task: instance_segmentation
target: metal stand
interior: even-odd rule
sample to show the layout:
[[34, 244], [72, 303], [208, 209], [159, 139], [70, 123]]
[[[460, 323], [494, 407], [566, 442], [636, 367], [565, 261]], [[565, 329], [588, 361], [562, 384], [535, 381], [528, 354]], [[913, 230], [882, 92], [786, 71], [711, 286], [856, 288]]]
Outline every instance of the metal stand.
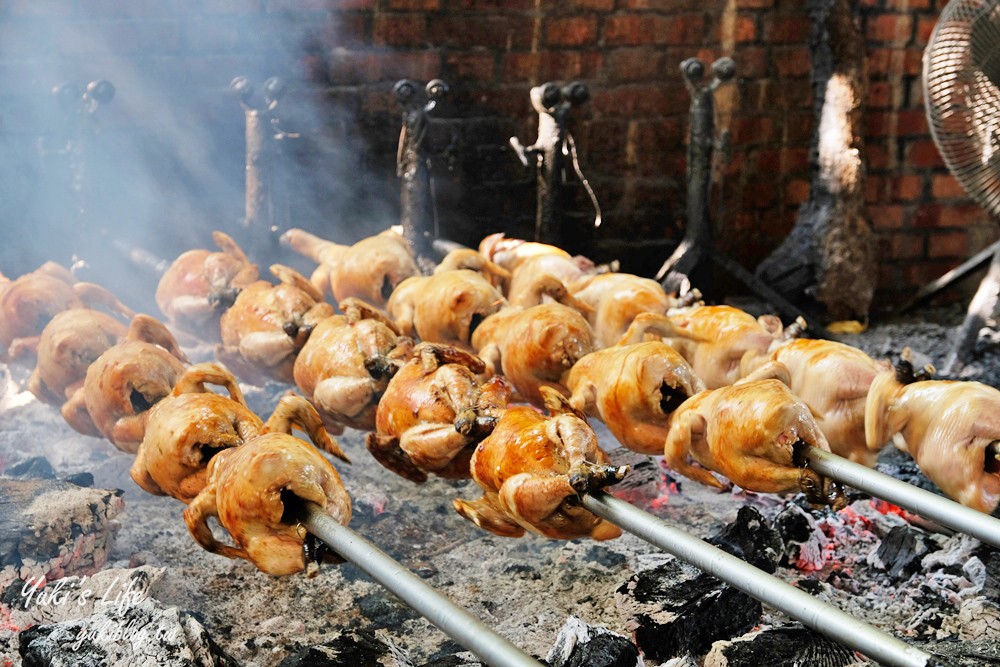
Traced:
[[565, 201], [564, 186], [565, 180], [565, 157], [570, 156], [573, 167], [588, 193], [595, 208], [595, 228], [601, 224], [601, 211], [595, 195], [580, 168], [574, 141], [567, 127], [567, 116], [572, 108], [589, 100], [589, 91], [583, 82], [572, 82], [562, 87], [555, 83], [549, 82], [531, 89], [530, 98], [535, 111], [539, 114], [538, 127], [538, 136], [534, 144], [526, 147], [515, 137], [510, 138], [509, 143], [524, 166], [530, 166], [533, 161], [536, 167], [537, 196], [535, 241], [562, 245]]
[[460, 644], [494, 667], [542, 667], [540, 663], [494, 632], [487, 626], [421, 580], [372, 544], [332, 518], [314, 503], [306, 501], [303, 522], [307, 530], [324, 542], [344, 558], [358, 567], [423, 615], [432, 623]]
[[263, 87], [263, 101], [254, 102], [254, 87], [247, 77], [236, 77], [230, 84], [230, 88], [238, 97], [245, 111], [246, 161], [246, 183], [244, 227], [249, 237], [248, 247], [252, 256], [259, 262], [278, 255], [278, 234], [289, 226], [290, 217], [286, 190], [277, 183], [278, 175], [274, 167], [284, 141], [299, 137], [280, 128], [280, 119], [277, 114], [278, 103], [285, 92], [285, 84], [279, 77], [271, 77], [265, 81]]
[[430, 172], [430, 153], [426, 134], [429, 121], [441, 101], [449, 92], [448, 84], [439, 79], [433, 79], [424, 86], [410, 80], [399, 80], [394, 87], [394, 93], [399, 103], [403, 106], [402, 125], [397, 153], [397, 175], [401, 180], [400, 202], [401, 208], [401, 224], [404, 236], [410, 244], [422, 269], [431, 270], [435, 264], [432, 242], [439, 237]]
[[831, 478], [876, 497], [888, 501], [947, 527], [974, 537], [994, 547], [1000, 547], [1000, 520], [988, 515], [861, 465], [820, 449], [810, 447], [804, 452], [810, 468], [822, 475]]
[[744, 561], [662, 521], [654, 516], [604, 492], [597, 492], [582, 496], [582, 504], [586, 509], [684, 561], [693, 565], [797, 620], [820, 633], [883, 664], [901, 667], [929, 667], [934, 664], [931, 655], [877, 629], [749, 564]]

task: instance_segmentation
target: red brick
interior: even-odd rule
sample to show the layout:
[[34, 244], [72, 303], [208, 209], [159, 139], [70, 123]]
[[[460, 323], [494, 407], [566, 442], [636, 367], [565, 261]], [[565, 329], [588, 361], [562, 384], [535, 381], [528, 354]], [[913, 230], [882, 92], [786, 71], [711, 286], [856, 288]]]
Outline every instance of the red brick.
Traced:
[[899, 45], [903, 45], [910, 41], [913, 33], [913, 17], [905, 14], [885, 14], [869, 17], [865, 32], [867, 39], [877, 42], [887, 42]]
[[894, 106], [894, 88], [889, 82], [881, 81], [875, 81], [869, 83], [866, 101], [868, 108], [875, 109], [885, 109]]
[[931, 139], [911, 141], [906, 150], [906, 160], [909, 165], [916, 167], [940, 167], [945, 166], [937, 147]]
[[[524, 82], [536, 82], [549, 80], [590, 79], [595, 78], [602, 67], [602, 58], [600, 52], [580, 51], [560, 51], [530, 52], [512, 52], [504, 55], [500, 66], [502, 80], [509, 83]], [[527, 95], [525, 90], [525, 100]]]
[[607, 17], [604, 28], [604, 41], [606, 45], [631, 45], [660, 44], [675, 45], [700, 43], [703, 37], [705, 28], [705, 20], [703, 14], [685, 14], [665, 16], [638, 14], [626, 14]]
[[569, 8], [597, 11], [609, 11], [614, 9], [615, 0], [564, 0], [562, 4]]
[[886, 238], [888, 247], [886, 251], [892, 260], [907, 260], [919, 258], [924, 256], [924, 237], [910, 232], [904, 232], [902, 233], [891, 233]]
[[746, 208], [753, 209], [767, 209], [773, 207], [776, 201], [777, 184], [771, 179], [749, 179], [744, 190], [741, 205]]
[[897, 129], [900, 136], [912, 137], [915, 136], [929, 136], [929, 129], [926, 114], [923, 109], [902, 109], [897, 112], [897, 120], [898, 124]]
[[869, 169], [884, 169], [889, 167], [892, 162], [892, 158], [888, 146], [884, 143], [875, 143], [870, 141], [865, 144], [864, 151]]
[[781, 151], [775, 148], [763, 148], [755, 152], [755, 166], [758, 171], [764, 173], [772, 173], [776, 174], [781, 173]]
[[634, 118], [643, 116], [668, 115], [686, 112], [689, 106], [686, 96], [677, 94], [677, 91], [668, 91], [658, 85], [632, 85], [613, 88], [603, 88], [593, 92], [592, 102], [594, 111], [610, 117]]
[[916, 44], [921, 47], [925, 46], [930, 40], [933, 30], [937, 23], [937, 17], [919, 17], [917, 24], [916, 37]]
[[550, 20], [545, 25], [548, 44], [554, 46], [580, 46], [594, 43], [597, 35], [597, 22], [596, 17], [592, 16], [581, 17], [577, 16]]
[[769, 117], [761, 116], [735, 118], [731, 130], [731, 140], [741, 145], [756, 144], [767, 144], [774, 138], [774, 121]]
[[758, 36], [757, 19], [752, 16], [740, 15], [736, 19], [732, 37], [735, 42], [741, 44], [756, 41]]
[[810, 140], [814, 130], [815, 119], [813, 112], [798, 112], [790, 111], [785, 116], [782, 126], [784, 134], [784, 140], [791, 143], [800, 142], [805, 142]]
[[808, 199], [810, 191], [810, 186], [809, 181], [802, 179], [794, 179], [787, 183], [785, 189], [785, 205], [798, 205], [804, 202]]
[[899, 205], [877, 205], [867, 207], [868, 216], [873, 228], [878, 229], [897, 229], [902, 228], [905, 219], [904, 208]]
[[765, 40], [775, 43], [805, 43], [808, 37], [810, 26], [809, 19], [804, 16], [781, 16], [774, 18], [768, 29], [765, 29]]
[[774, 0], [737, 0], [737, 9], [760, 9], [769, 8], [774, 5]]
[[774, 59], [776, 70], [779, 76], [785, 78], [801, 77], [809, 74], [811, 70], [811, 64], [808, 49], [804, 47], [796, 47], [792, 48], [776, 48]]
[[701, 11], [705, 9], [704, 0], [620, 0], [619, 5], [620, 9], [637, 10], [651, 10], [676, 13], [683, 11]]
[[869, 175], [865, 182], [865, 191], [864, 200], [866, 204], [882, 203], [886, 197], [888, 186], [887, 177], [876, 175]]
[[936, 204], [926, 204], [916, 209], [911, 218], [911, 223], [914, 227], [923, 228], [936, 227], [940, 226], [941, 217], [943, 210], [943, 206]]
[[982, 207], [974, 203], [968, 204], [961, 204], [942, 206], [939, 218], [941, 226], [948, 227], [967, 227], [985, 225], [993, 226], [992, 218]]
[[891, 195], [894, 201], [911, 202], [920, 198], [923, 193], [923, 189], [924, 181], [922, 176], [911, 174], [905, 174], [892, 177], [889, 182]]
[[664, 60], [660, 50], [646, 47], [612, 49], [608, 52], [606, 58], [605, 74], [609, 81], [622, 83], [658, 80], [662, 79], [664, 69], [663, 64]]
[[447, 53], [444, 59], [446, 67], [451, 71], [458, 80], [469, 80], [479, 83], [493, 80], [495, 73], [495, 58], [492, 52], [480, 52], [476, 53]]
[[440, 0], [388, 0], [388, 9], [393, 10], [422, 11], [435, 11], [441, 9], [441, 4]]
[[760, 78], [767, 74], [770, 61], [770, 56], [766, 48], [755, 46], [748, 46], [746, 47], [741, 47], [736, 55], [737, 59], [737, 73], [740, 78]]
[[426, 19], [424, 15], [415, 13], [409, 14], [381, 14], [375, 17], [373, 28], [373, 40], [376, 45], [382, 45], [398, 47], [421, 47], [427, 45]]
[[968, 233], [964, 231], [955, 231], [951, 232], [940, 232], [930, 235], [928, 239], [928, 257], [933, 258], [963, 258], [967, 256], [968, 252], [969, 240]]
[[968, 196], [965, 190], [956, 178], [950, 174], [934, 174], [931, 178], [931, 193], [933, 197], [943, 199], [960, 198], [964, 198]]
[[442, 14], [427, 14], [427, 31], [430, 43], [439, 48], [490, 48], [508, 51], [531, 48], [534, 25], [534, 19], [529, 16], [496, 14], [470, 17], [456, 13]]
[[790, 147], [781, 149], [781, 158], [782, 168], [785, 173], [798, 173], [808, 169], [809, 159], [809, 149], [806, 147], [793, 148], [794, 147]]

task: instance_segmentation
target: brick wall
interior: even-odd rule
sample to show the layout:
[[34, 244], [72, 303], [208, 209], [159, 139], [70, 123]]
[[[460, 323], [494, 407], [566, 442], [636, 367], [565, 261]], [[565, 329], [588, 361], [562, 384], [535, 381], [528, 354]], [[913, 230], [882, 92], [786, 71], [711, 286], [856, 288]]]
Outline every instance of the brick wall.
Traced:
[[[0, 5], [0, 109], [7, 172], [20, 177], [0, 193], [14, 201], [4, 232], [30, 224], [60, 232], [73, 225], [74, 203], [59, 195], [58, 165], [38, 161], [36, 137], [57, 132], [60, 120], [47, 91], [54, 83], [109, 77], [119, 89], [115, 101], [93, 115], [101, 132], [92, 150], [88, 223], [170, 256], [207, 239], [212, 227], [238, 232], [242, 206], [242, 110], [226, 89], [233, 76], [247, 75], [258, 82], [276, 73], [293, 80], [285, 101], [289, 126], [303, 135], [289, 145], [288, 171], [294, 223], [348, 242], [394, 221], [399, 212], [394, 160], [400, 120], [391, 85], [400, 78], [444, 78], [453, 88], [443, 115], [455, 120], [436, 124], [434, 173], [443, 234], [467, 244], [496, 229], [515, 235], [531, 234], [534, 212], [531, 178], [506, 146], [511, 135], [532, 143], [536, 124], [528, 99], [529, 87], [550, 80], [580, 79], [590, 87], [591, 101], [573, 111], [571, 124], [584, 165], [604, 209], [604, 225], [593, 231], [584, 189], [573, 187], [571, 248], [606, 260], [617, 254], [626, 269], [651, 274], [666, 256], [684, 223], [685, 141], [689, 100], [677, 67], [686, 57], [734, 57], [739, 80], [718, 90], [718, 126], [729, 133], [729, 151], [717, 169], [713, 208], [720, 246], [751, 269], [786, 235], [809, 191], [808, 146], [813, 124], [804, 2], [792, 0], [344, 0], [13, 0]], [[920, 57], [944, 0], [860, 0], [857, 10], [869, 57], [870, 85], [866, 118], [867, 213], [881, 245], [878, 303], [884, 305], [944, 272], [994, 239], [994, 226], [947, 173], [928, 134], [920, 94]], [[0, 256], [7, 267], [28, 255], [9, 250]], [[52, 223], [51, 203], [63, 200], [59, 223]]]

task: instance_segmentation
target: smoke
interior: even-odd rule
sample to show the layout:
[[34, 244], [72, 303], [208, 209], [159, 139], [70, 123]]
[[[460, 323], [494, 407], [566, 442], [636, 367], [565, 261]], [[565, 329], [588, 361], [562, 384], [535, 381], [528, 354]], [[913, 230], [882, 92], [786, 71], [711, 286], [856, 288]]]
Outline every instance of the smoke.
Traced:
[[[128, 250], [140, 250], [169, 261], [189, 248], [212, 247], [210, 232], [218, 228], [236, 237], [263, 266], [275, 260], [295, 265], [294, 256], [277, 256], [274, 245], [259, 238], [266, 230], [244, 228], [245, 172], [244, 109], [228, 85], [235, 76], [247, 76], [259, 93], [266, 79], [275, 75], [287, 81], [287, 94], [278, 102], [278, 114], [290, 135], [272, 169], [289, 204], [288, 224], [308, 228], [326, 237], [347, 243], [395, 222], [390, 181], [384, 176], [370, 179], [364, 140], [357, 139], [357, 108], [328, 92], [323, 54], [339, 29], [336, 14], [297, 15], [267, 12], [262, 4], [187, 0], [142, 1], [109, 0], [105, 2], [15, 2], [0, 10], [0, 230], [0, 271], [9, 276], [21, 275], [49, 259], [75, 266], [79, 277], [105, 285], [131, 306], [151, 310], [157, 274], [127, 257]], [[96, 80], [106, 80], [114, 86], [114, 98], [98, 104], [83, 91]]]

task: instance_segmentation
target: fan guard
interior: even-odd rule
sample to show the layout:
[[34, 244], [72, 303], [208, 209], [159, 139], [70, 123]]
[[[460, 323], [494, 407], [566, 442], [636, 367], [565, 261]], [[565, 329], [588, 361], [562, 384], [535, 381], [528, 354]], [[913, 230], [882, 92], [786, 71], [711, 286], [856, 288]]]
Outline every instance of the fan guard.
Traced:
[[996, 217], [1000, 217], [1000, 0], [951, 0], [943, 10], [923, 55], [925, 105], [932, 136], [947, 166], [971, 197]]

